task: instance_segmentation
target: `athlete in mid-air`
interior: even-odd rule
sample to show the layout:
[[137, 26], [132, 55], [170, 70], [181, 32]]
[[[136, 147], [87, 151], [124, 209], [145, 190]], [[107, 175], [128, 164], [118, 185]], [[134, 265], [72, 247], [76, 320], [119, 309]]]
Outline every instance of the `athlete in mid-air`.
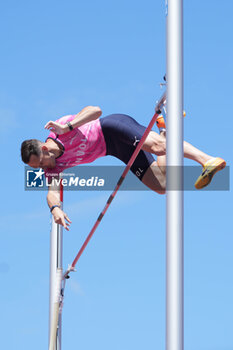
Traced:
[[[53, 173], [58, 174], [68, 168], [73, 167], [79, 164], [90, 163], [101, 156], [111, 155], [116, 157], [127, 164], [132, 155], [146, 128], [140, 124], [130, 116], [122, 114], [114, 114], [100, 118], [102, 112], [99, 107], [89, 106], [83, 109], [76, 115], [69, 115], [61, 118], [54, 122], [50, 120], [44, 127], [51, 131], [45, 142], [34, 139], [24, 141], [21, 146], [21, 154], [23, 162], [34, 168], [43, 168], [47, 177], [51, 177]], [[166, 128], [163, 117], [159, 116], [156, 122], [160, 131], [160, 135], [154, 131], [150, 131], [137, 157], [130, 170], [148, 187], [160, 194], [166, 193]], [[195, 161], [202, 165], [203, 170], [195, 184], [196, 189], [201, 189], [209, 184], [214, 174], [225, 167], [226, 163], [223, 159], [210, 156], [184, 141], [184, 157]], [[60, 207], [59, 187], [49, 186], [47, 201], [56, 223], [63, 225], [68, 231], [71, 222], [68, 216]], [[157, 155], [157, 161], [153, 158], [152, 154]]]

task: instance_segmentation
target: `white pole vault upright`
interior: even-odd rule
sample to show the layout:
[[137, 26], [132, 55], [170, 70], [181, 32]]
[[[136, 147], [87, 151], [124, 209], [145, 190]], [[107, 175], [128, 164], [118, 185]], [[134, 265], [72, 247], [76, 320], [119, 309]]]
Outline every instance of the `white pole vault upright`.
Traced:
[[[61, 292], [61, 286], [63, 274], [62, 263], [63, 234], [62, 226], [55, 223], [52, 215], [51, 231], [50, 242], [50, 294], [49, 317], [49, 350], [61, 350], [61, 326], [62, 321], [61, 319], [62, 315], [59, 311]], [[61, 209], [63, 205], [63, 188], [60, 184], [60, 195]]]
[[166, 257], [166, 350], [183, 350], [183, 257], [183, 0], [167, 0], [167, 104], [167, 192]]

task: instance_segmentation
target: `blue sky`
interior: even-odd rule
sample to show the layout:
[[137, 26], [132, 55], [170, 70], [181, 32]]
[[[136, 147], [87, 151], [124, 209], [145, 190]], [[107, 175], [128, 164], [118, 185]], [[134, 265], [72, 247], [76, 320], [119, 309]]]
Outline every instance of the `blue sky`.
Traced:
[[[1, 291], [1, 349], [46, 349], [48, 340], [49, 250], [50, 215], [46, 203], [46, 192], [24, 192], [24, 166], [20, 159], [20, 143], [27, 138], [45, 139], [48, 133], [42, 128], [48, 120], [54, 120], [63, 115], [76, 113], [86, 105], [100, 105], [104, 115], [116, 112], [129, 114], [146, 126], [152, 116], [155, 101], [161, 93], [159, 85], [166, 68], [165, 36], [165, 1], [96, 1], [76, 2], [48, 1], [32, 2], [22, 0], [2, 3], [0, 15], [1, 59], [0, 74], [1, 78], [0, 95], [2, 165], [1, 178], [2, 188], [0, 257]], [[165, 197], [146, 191], [142, 192], [119, 192], [94, 237], [78, 264], [78, 270], [67, 284], [63, 314], [63, 349], [78, 348], [84, 350], [97, 349], [165, 349]], [[185, 233], [184, 238], [185, 262], [185, 350], [232, 350], [233, 296], [232, 266], [233, 262], [232, 211], [232, 191], [218, 192], [185, 192]], [[184, 101], [187, 114], [184, 129], [185, 139], [210, 154], [223, 157], [231, 166], [232, 156], [232, 67], [233, 55], [232, 38], [233, 26], [232, 18], [233, 4], [231, 0], [217, 1], [184, 0]], [[65, 209], [73, 221], [71, 231], [64, 233], [64, 266], [71, 262], [109, 196], [109, 192], [67, 192], [65, 196]], [[117, 160], [108, 157], [97, 160], [95, 164], [122, 164]], [[187, 160], [184, 164], [195, 164]]]

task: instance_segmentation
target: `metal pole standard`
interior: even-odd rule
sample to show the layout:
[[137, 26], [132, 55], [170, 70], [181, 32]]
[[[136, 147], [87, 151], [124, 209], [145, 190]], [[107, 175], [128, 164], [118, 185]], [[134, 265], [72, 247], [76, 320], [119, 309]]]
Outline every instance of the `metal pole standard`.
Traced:
[[166, 242], [166, 350], [183, 350], [183, 286], [183, 0], [167, 0], [167, 101], [167, 187]]
[[[50, 242], [50, 293], [49, 316], [49, 349], [54, 350], [61, 350], [61, 325], [62, 327], [61, 313], [59, 313], [59, 304], [61, 281], [63, 272], [62, 267], [62, 259], [63, 237], [63, 231], [62, 226], [55, 223], [52, 215], [51, 231]], [[60, 195], [61, 209], [63, 206], [63, 188], [61, 184], [60, 191]]]

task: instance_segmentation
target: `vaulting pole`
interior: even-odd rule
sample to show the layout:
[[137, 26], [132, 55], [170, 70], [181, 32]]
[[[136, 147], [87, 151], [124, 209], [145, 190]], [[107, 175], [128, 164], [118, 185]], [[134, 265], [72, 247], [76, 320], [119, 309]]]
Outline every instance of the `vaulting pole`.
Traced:
[[[59, 313], [59, 306], [60, 296], [61, 282], [63, 274], [62, 265], [63, 232], [62, 226], [55, 223], [52, 215], [51, 231], [50, 242], [50, 294], [49, 317], [49, 350], [61, 350], [61, 325], [62, 327], [61, 313]], [[63, 188], [61, 184], [60, 191], [60, 195], [61, 209], [63, 205]]]
[[166, 350], [183, 350], [183, 270], [183, 70], [183, 0], [167, 0], [167, 5], [166, 9], [167, 15], [167, 138], [167, 194], [166, 257]]

